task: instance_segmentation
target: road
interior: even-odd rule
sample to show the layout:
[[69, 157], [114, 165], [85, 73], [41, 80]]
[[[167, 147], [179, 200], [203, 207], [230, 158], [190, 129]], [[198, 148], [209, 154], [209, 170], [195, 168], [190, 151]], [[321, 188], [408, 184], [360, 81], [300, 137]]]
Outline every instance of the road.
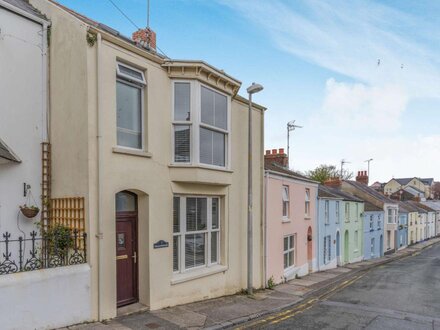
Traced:
[[419, 329], [440, 329], [440, 244], [436, 244], [422, 251], [416, 255], [407, 257], [356, 275], [351, 279], [341, 284], [332, 291], [317, 297], [311, 297], [300, 305], [250, 322], [238, 328], [241, 329], [382, 329], [414, 330]]

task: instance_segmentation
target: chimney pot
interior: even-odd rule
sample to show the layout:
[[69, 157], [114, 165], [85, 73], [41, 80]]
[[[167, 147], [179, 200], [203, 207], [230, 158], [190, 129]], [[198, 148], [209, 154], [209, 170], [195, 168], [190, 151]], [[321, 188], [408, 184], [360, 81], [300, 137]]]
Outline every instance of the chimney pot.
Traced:
[[272, 165], [274, 163], [282, 167], [287, 168], [288, 166], [288, 156], [284, 153], [284, 149], [280, 147], [279, 151], [278, 149], [266, 150], [266, 153], [264, 157], [265, 163], [265, 165], [268, 164]]
[[280, 148], [279, 150], [279, 154], [284, 154], [284, 148]]
[[277, 154], [277, 149], [272, 149], [272, 154], [275, 155]]
[[270, 150], [266, 150], [265, 153], [266, 155], [270, 155]]

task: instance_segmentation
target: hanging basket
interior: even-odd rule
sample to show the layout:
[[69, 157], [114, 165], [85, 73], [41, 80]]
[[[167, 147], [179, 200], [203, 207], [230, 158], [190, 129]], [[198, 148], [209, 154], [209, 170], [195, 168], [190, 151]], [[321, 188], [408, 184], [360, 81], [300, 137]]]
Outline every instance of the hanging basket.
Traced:
[[20, 210], [25, 217], [30, 219], [36, 217], [40, 210], [38, 207], [34, 206], [29, 206], [23, 205], [25, 206], [20, 206]]

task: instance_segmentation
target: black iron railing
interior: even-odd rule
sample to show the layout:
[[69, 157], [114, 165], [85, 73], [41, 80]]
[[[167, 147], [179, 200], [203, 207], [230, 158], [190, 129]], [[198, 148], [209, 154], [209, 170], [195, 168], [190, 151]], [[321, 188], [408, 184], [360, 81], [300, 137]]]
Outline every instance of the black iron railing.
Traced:
[[11, 239], [11, 233], [5, 232], [2, 236], [3, 240], [0, 240], [0, 275], [37, 270], [42, 269], [59, 267], [87, 263], [86, 237], [86, 233], [80, 234], [75, 229], [71, 235], [71, 246], [66, 247], [64, 243], [62, 247], [57, 246], [57, 242], [40, 235], [35, 231], [30, 232], [30, 238], [24, 238], [21, 236], [16, 239]]

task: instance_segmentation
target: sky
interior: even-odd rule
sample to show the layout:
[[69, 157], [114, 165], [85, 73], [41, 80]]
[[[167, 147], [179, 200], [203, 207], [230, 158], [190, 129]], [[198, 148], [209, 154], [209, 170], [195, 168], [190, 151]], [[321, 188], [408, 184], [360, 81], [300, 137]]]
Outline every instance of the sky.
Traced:
[[[254, 96], [254, 101], [267, 107], [265, 115], [265, 149], [287, 148], [286, 123], [292, 120], [303, 127], [291, 133], [290, 166], [299, 171], [307, 171], [321, 164], [332, 164], [339, 167], [342, 159], [349, 161], [344, 167], [354, 172], [368, 169], [365, 160], [372, 158], [369, 180], [385, 182], [394, 177], [433, 177], [440, 180], [440, 47], [440, 1], [414, 0], [349, 1], [341, 0], [150, 0], [150, 26], [157, 32], [157, 46], [171, 59], [202, 59], [243, 82], [240, 94], [246, 97], [246, 87], [255, 82], [262, 84], [265, 90]], [[107, 0], [59, 0], [59, 2], [128, 36], [137, 28]], [[137, 26], [146, 27], [147, 15], [147, 0], [112, 0]]]

